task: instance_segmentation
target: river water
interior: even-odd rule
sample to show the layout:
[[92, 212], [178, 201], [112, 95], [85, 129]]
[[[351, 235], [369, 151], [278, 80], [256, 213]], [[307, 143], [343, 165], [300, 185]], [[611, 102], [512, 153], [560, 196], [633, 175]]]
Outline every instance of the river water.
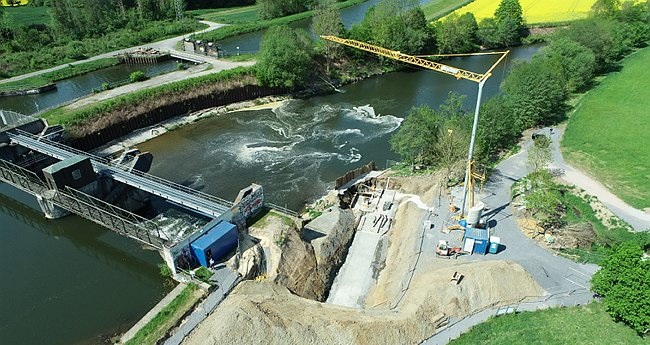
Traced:
[[33, 114], [41, 110], [57, 106], [66, 102], [91, 94], [94, 89], [100, 89], [103, 83], [114, 84], [128, 80], [131, 73], [139, 70], [144, 72], [149, 77], [173, 71], [177, 68], [177, 61], [173, 59], [169, 59], [156, 64], [121, 64], [56, 82], [57, 89], [34, 95], [29, 95], [5, 97], [0, 97], [0, 109], [10, 110], [29, 115]]
[[[227, 199], [233, 199], [240, 189], [252, 183], [261, 184], [264, 188], [267, 199], [277, 204], [297, 210], [332, 187], [333, 181], [347, 171], [373, 160], [383, 169], [388, 159], [398, 159], [390, 150], [388, 140], [411, 107], [424, 104], [436, 107], [453, 91], [467, 96], [465, 104], [470, 111], [474, 109], [478, 84], [427, 70], [391, 73], [342, 87], [342, 92], [301, 100], [291, 100], [275, 110], [242, 111], [223, 115], [202, 121], [198, 124], [186, 126], [139, 145], [140, 149], [154, 153], [152, 173], [173, 180], [188, 183], [195, 187]], [[508, 60], [494, 71], [484, 88], [484, 100], [496, 94], [505, 74], [515, 59], [528, 59], [540, 46], [526, 46], [513, 49]], [[448, 61], [452, 65], [474, 71], [485, 71], [496, 59], [496, 55], [468, 58], [458, 58]]]
[[[372, 159], [382, 168], [388, 159], [396, 159], [389, 149], [388, 140], [410, 108], [419, 104], [439, 105], [451, 90], [468, 96], [466, 102], [469, 109], [473, 108], [477, 87], [475, 83], [462, 81], [430, 71], [409, 71], [388, 74], [343, 87], [343, 92], [301, 100], [291, 100], [276, 110], [246, 111], [216, 117], [173, 131], [139, 146], [154, 153], [153, 173], [206, 191], [227, 199], [233, 199], [239, 190], [253, 182], [263, 184], [268, 200], [297, 210], [332, 187], [333, 179]], [[132, 241], [75, 216], [57, 220], [45, 220], [33, 197], [6, 185], [0, 185], [0, 255], [3, 277], [0, 287], [0, 344], [90, 344], [99, 342], [99, 336], [124, 331], [152, 307], [170, 289], [159, 275], [157, 265], [161, 260], [156, 252], [143, 250]], [[495, 94], [509, 66], [515, 58], [527, 59], [540, 47], [528, 46], [514, 49], [505, 69], [500, 66], [486, 85], [484, 94], [486, 98]], [[450, 64], [477, 71], [483, 70], [494, 61], [494, 57], [453, 59]], [[0, 99], [0, 107], [30, 113], [36, 110], [33, 95], [14, 100], [13, 106], [7, 106], [7, 98]], [[89, 91], [105, 82], [99, 71], [75, 78], [74, 85], [85, 85]], [[359, 21], [368, 7], [379, 0], [372, 1], [344, 10], [344, 14], [357, 12]], [[48, 102], [38, 103], [41, 109], [61, 100]], [[95, 80], [89, 84], [84, 84], [83, 77]]]

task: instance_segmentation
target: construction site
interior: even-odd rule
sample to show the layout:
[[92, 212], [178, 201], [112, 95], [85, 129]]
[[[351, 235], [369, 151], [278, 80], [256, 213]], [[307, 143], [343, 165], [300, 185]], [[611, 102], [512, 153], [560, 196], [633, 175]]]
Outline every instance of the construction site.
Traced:
[[[467, 161], [459, 161], [447, 170], [403, 177], [392, 170], [377, 170], [374, 161], [337, 179], [335, 189], [309, 207], [299, 220], [273, 211], [264, 211], [249, 220], [248, 227], [240, 235], [239, 252], [222, 265], [237, 271], [242, 280], [230, 292], [224, 291], [222, 301], [187, 327], [171, 331], [173, 343], [194, 344], [220, 344], [227, 338], [231, 344], [251, 344], [263, 339], [270, 344], [370, 344], [374, 343], [415, 344], [444, 344], [464, 330], [463, 323], [474, 324], [473, 319], [559, 305], [587, 304], [591, 299], [588, 282], [596, 267], [577, 264], [558, 257], [528, 238], [517, 226], [512, 207], [510, 192], [513, 182], [527, 174], [525, 156], [531, 140], [520, 142], [521, 151], [500, 163], [488, 178], [474, 167], [473, 152], [477, 123], [475, 119]], [[480, 107], [482, 87], [494, 69], [509, 52], [499, 52], [500, 58], [485, 73], [477, 73], [421, 59], [360, 42], [332, 37], [323, 38], [478, 83], [479, 91], [475, 115]], [[468, 183], [448, 183], [463, 180]]]

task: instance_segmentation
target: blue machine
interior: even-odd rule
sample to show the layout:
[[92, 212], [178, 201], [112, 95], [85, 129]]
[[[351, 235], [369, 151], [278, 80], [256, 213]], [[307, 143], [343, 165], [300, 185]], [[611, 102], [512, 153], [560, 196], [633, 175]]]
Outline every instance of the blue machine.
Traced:
[[465, 231], [464, 240], [466, 243], [468, 239], [472, 239], [474, 242], [473, 249], [473, 253], [485, 254], [488, 252], [489, 244], [489, 229], [481, 229], [477, 228], [467, 227]]
[[225, 221], [221, 221], [192, 242], [190, 246], [194, 257], [202, 266], [209, 267], [211, 258], [216, 262], [237, 246], [238, 240], [238, 233], [235, 225]]

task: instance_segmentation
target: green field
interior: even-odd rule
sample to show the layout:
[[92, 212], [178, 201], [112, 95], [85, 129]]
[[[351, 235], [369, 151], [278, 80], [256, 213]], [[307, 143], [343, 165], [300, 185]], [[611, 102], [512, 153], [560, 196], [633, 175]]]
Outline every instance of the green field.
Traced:
[[575, 112], [570, 118], [562, 144], [563, 151], [566, 158], [572, 164], [584, 170], [604, 184], [609, 190], [634, 207], [641, 209], [650, 207], [650, 137], [648, 133], [650, 118], [650, 89], [647, 84], [650, 79], [650, 48], [646, 48], [633, 54], [624, 60], [622, 70], [612, 74], [602, 80], [600, 84], [586, 94], [579, 103]]
[[475, 0], [433, 0], [421, 6], [427, 20], [429, 21], [433, 21], [445, 16], [448, 14], [465, 5]]
[[241, 24], [258, 20], [259, 6], [257, 5], [251, 5], [253, 6], [248, 6], [232, 8], [214, 9], [207, 9], [188, 11], [186, 12], [190, 15], [202, 19], [220, 23], [231, 24]]
[[48, 7], [43, 7], [21, 6], [19, 7], [5, 7], [4, 10], [8, 15], [12, 23], [18, 26], [28, 25], [35, 24], [44, 24], [49, 25], [51, 21], [51, 18], [48, 12]]
[[583, 307], [556, 308], [540, 311], [504, 315], [475, 326], [468, 332], [462, 335], [457, 339], [450, 342], [451, 345], [500, 344], [520, 344], [524, 345], [535, 344], [551, 345], [578, 344], [601, 344], [605, 345], [622, 344], [627, 345], [650, 344], [649, 340], [641, 338], [631, 329], [623, 324], [614, 322], [601, 304], [593, 303]]

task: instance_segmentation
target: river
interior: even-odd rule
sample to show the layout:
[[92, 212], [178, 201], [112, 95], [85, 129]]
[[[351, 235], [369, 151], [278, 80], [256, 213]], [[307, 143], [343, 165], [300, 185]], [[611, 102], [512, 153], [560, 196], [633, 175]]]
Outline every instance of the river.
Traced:
[[[472, 111], [476, 100], [477, 84], [428, 70], [419, 70], [393, 73], [369, 79], [340, 88], [342, 92], [300, 100], [291, 100], [275, 110], [242, 111], [215, 117], [172, 131], [138, 146], [141, 150], [153, 152], [155, 158], [151, 173], [176, 181], [183, 181], [212, 194], [232, 200], [240, 189], [252, 183], [261, 184], [264, 188], [267, 199], [277, 204], [297, 210], [331, 188], [334, 180], [349, 170], [373, 160], [383, 169], [388, 159], [398, 159], [390, 150], [388, 140], [411, 107], [424, 104], [436, 107], [444, 100], [449, 92], [454, 91], [466, 96], [465, 105]], [[505, 74], [515, 59], [527, 59], [540, 48], [535, 45], [514, 48], [505, 63], [496, 68], [484, 88], [484, 100], [496, 94]], [[447, 63], [474, 71], [484, 71], [497, 59], [495, 55], [467, 58], [456, 58]]]
[[[410, 108], [419, 104], [439, 105], [451, 90], [467, 95], [466, 104], [470, 110], [475, 102], [476, 84], [429, 71], [420, 70], [394, 73], [368, 79], [342, 88], [343, 92], [301, 100], [292, 100], [276, 110], [246, 111], [228, 114], [183, 127], [139, 146], [154, 153], [153, 173], [178, 182], [185, 182], [221, 197], [233, 199], [238, 190], [254, 182], [264, 186], [267, 199], [297, 210], [332, 187], [333, 180], [348, 170], [374, 159], [383, 168], [387, 159], [396, 159], [389, 149], [388, 140]], [[134, 323], [170, 289], [160, 276], [156, 265], [162, 261], [156, 252], [143, 250], [132, 241], [75, 216], [57, 220], [45, 220], [33, 197], [5, 185], [0, 185], [0, 258], [3, 265], [3, 280], [0, 286], [0, 344], [90, 344], [99, 342], [99, 335], [109, 335], [124, 330]], [[494, 61], [494, 57], [458, 58], [449, 63], [480, 72]], [[485, 98], [495, 95], [507, 69], [499, 66], [485, 88]], [[539, 46], [514, 48], [506, 66], [516, 58], [528, 59]], [[16, 110], [30, 109], [31, 98], [25, 97]], [[358, 6], [368, 6], [377, 1], [373, 0]]]

